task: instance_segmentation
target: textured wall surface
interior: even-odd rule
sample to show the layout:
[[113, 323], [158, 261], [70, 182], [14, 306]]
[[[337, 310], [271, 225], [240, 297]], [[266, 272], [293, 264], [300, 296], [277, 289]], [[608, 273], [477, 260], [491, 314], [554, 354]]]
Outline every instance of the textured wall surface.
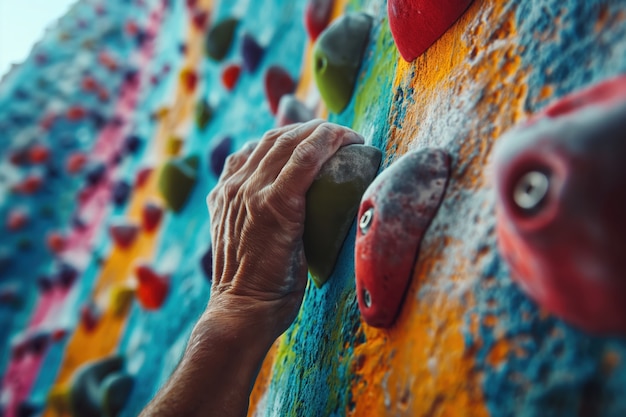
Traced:
[[[209, 154], [222, 137], [231, 136], [234, 150], [276, 125], [263, 89], [263, 75], [271, 65], [281, 65], [299, 82], [295, 95], [317, 111], [318, 116], [352, 127], [383, 152], [383, 169], [407, 152], [433, 146], [444, 149], [453, 157], [451, 178], [441, 206], [424, 239], [403, 308], [394, 326], [384, 331], [364, 324], [356, 302], [354, 268], [355, 225], [346, 239], [332, 277], [321, 289], [309, 284], [297, 322], [272, 346], [253, 391], [250, 414], [261, 416], [626, 416], [626, 344], [623, 339], [589, 335], [542, 310], [514, 284], [497, 248], [490, 154], [501, 134], [564, 95], [626, 71], [626, 0], [475, 0], [467, 11], [426, 53], [409, 64], [399, 57], [389, 27], [385, 0], [335, 1], [333, 17], [355, 10], [371, 14], [374, 22], [351, 102], [340, 115], [326, 111], [311, 76], [311, 45], [302, 22], [307, 1], [255, 0], [181, 2], [148, 0], [81, 1], [44, 37], [28, 59], [0, 82], [0, 220], [19, 207], [30, 213], [30, 222], [20, 230], [0, 233], [0, 290], [11, 293], [0, 300], [0, 370], [3, 375], [0, 404], [5, 416], [14, 416], [28, 404], [52, 417], [56, 412], [45, 403], [50, 394], [63, 392], [80, 364], [117, 353], [123, 356], [136, 383], [121, 416], [136, 416], [177, 365], [192, 327], [210, 296], [210, 287], [199, 263], [211, 240], [204, 198], [217, 181], [208, 164]], [[163, 202], [157, 183], [159, 169], [171, 156], [171, 136], [184, 138], [180, 155], [200, 155], [199, 177], [188, 202], [180, 213], [167, 212], [155, 233], [141, 233], [129, 249], [113, 245], [107, 227], [116, 220], [138, 221], [145, 201]], [[170, 277], [171, 289], [161, 309], [147, 311], [136, 302], [121, 314], [114, 314], [110, 298], [111, 291], [132, 284], [135, 264], [142, 261]], [[232, 92], [223, 87], [220, 76], [225, 64], [241, 62], [242, 34], [249, 33], [266, 47], [260, 66], [255, 72], [243, 72]], [[204, 56], [205, 35], [216, 22], [235, 16], [240, 19], [232, 47], [222, 63]], [[86, 170], [70, 176], [64, 168], [68, 155], [79, 151], [104, 164], [103, 181], [85, 188]], [[155, 168], [144, 185], [133, 189], [126, 204], [110, 204], [113, 184], [122, 178], [132, 185], [140, 169]], [[50, 147], [53, 156], [44, 164], [14, 164], [9, 156], [35, 142]], [[49, 335], [61, 329], [66, 333], [25, 356], [15, 355], [15, 346], [37, 332]], [[63, 261], [79, 273], [73, 284], [46, 289], [41, 276], [54, 276]], [[216, 111], [204, 131], [194, 123], [194, 108], [204, 98]], [[29, 175], [41, 176], [43, 185], [32, 193], [15, 192], [15, 186]], [[46, 244], [46, 235], [55, 230], [66, 236], [65, 248], [53, 254]], [[87, 329], [79, 312], [89, 301], [99, 313], [95, 328]], [[127, 136], [140, 136], [142, 144], [136, 153], [122, 153]], [[206, 28], [194, 27], [190, 10], [209, 12]], [[190, 70], [197, 72], [198, 85], [190, 90], [178, 74]], [[95, 93], [81, 83], [89, 75], [102, 87]], [[70, 115], [73, 105], [86, 111], [79, 118]], [[133, 22], [149, 39], [141, 39], [128, 23]], [[113, 70], [101, 54], [105, 53], [118, 67]]]

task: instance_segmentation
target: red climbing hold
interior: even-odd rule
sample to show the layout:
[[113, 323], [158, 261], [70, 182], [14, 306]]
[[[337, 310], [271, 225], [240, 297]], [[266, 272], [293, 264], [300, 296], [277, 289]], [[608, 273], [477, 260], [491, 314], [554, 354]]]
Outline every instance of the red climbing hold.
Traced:
[[12, 187], [12, 191], [19, 194], [24, 194], [28, 195], [33, 194], [38, 191], [41, 187], [43, 183], [43, 179], [39, 175], [34, 174], [27, 176], [21, 183], [16, 184]]
[[28, 161], [29, 157], [28, 154], [28, 150], [25, 148], [19, 148], [17, 149], [11, 150], [9, 154], [9, 159], [10, 163], [16, 166], [21, 166], [25, 165]]
[[150, 232], [154, 231], [160, 222], [163, 214], [163, 208], [160, 206], [152, 202], [147, 202], [144, 206], [142, 212], [142, 227], [146, 232]]
[[191, 20], [194, 27], [198, 30], [204, 30], [207, 24], [209, 16], [208, 12], [201, 10], [194, 10], [192, 15], [192, 19]]
[[169, 290], [169, 277], [158, 274], [150, 267], [148, 265], [142, 264], [136, 268], [135, 272], [138, 281], [137, 298], [142, 307], [148, 310], [154, 310], [160, 308], [164, 302]]
[[25, 227], [29, 220], [29, 215], [24, 209], [16, 208], [17, 209], [12, 209], [9, 213], [7, 217], [6, 224], [6, 228], [11, 231], [17, 231]]
[[371, 326], [386, 328], [393, 324], [399, 312], [412, 276], [422, 239], [431, 221], [436, 214], [446, 189], [450, 168], [450, 158], [443, 150], [427, 149], [404, 155], [377, 177], [364, 193], [359, 210], [355, 255], [356, 290], [359, 307], [366, 322]]
[[137, 174], [135, 180], [135, 186], [136, 188], [140, 188], [144, 186], [151, 174], [153, 170], [153, 168], [149, 167], [145, 167], [141, 169], [140, 169]]
[[309, 0], [306, 7], [305, 14], [305, 26], [310, 38], [314, 41], [319, 35], [327, 26], [330, 20], [331, 15], [334, 3], [334, 0]]
[[77, 105], [71, 107], [67, 110], [66, 115], [67, 119], [73, 121], [77, 121], [82, 119], [87, 115], [87, 111], [82, 107]]
[[36, 144], [31, 147], [28, 152], [29, 159], [32, 164], [39, 164], [47, 162], [50, 156], [50, 150], [47, 146]]
[[87, 301], [80, 309], [80, 322], [84, 330], [88, 333], [90, 333], [94, 331], [100, 321], [102, 313], [98, 308], [93, 301]]
[[471, 4], [473, 0], [388, 0], [388, 15], [390, 28], [397, 47], [404, 60], [411, 62], [421, 55], [453, 25]]
[[130, 247], [134, 243], [139, 231], [139, 227], [137, 225], [129, 223], [112, 224], [109, 228], [110, 235], [116, 245], [120, 248], [125, 249]]
[[293, 93], [296, 87], [295, 81], [293, 79], [286, 70], [278, 66], [272, 66], [266, 72], [264, 81], [266, 94], [272, 114], [276, 114], [278, 109], [280, 98], [284, 95]]
[[88, 161], [88, 156], [80, 152], [77, 152], [70, 155], [67, 159], [66, 164], [66, 168], [67, 172], [71, 174], [75, 174], [82, 170], [82, 169]]
[[237, 82], [241, 72], [241, 66], [237, 64], [230, 64], [223, 69], [222, 76], [222, 81], [224, 85], [229, 91], [233, 89]]
[[197, 73], [193, 70], [189, 68], [186, 68], [181, 71], [180, 76], [180, 80], [181, 84], [187, 93], [192, 93], [196, 88], [198, 81], [198, 77]]
[[62, 252], [66, 248], [67, 240], [63, 234], [59, 232], [49, 232], [46, 237], [46, 243], [48, 247], [53, 253], [58, 254]]
[[590, 333], [626, 335], [626, 256], [626, 223], [624, 216], [626, 209], [626, 164], [626, 144], [623, 133], [626, 129], [626, 76], [620, 76], [563, 98], [500, 139], [494, 151], [494, 176], [496, 192], [497, 236], [501, 254], [508, 263], [513, 277], [523, 290], [548, 311]]
[[89, 76], [85, 76], [82, 80], [81, 85], [83, 89], [84, 90], [88, 92], [95, 92], [98, 88], [99, 87], [96, 81], [93, 77]]

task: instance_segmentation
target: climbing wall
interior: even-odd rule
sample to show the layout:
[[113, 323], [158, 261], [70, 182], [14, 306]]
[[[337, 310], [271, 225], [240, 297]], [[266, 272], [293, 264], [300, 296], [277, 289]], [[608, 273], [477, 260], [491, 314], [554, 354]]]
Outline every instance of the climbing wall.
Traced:
[[[327, 281], [310, 281], [297, 322], [272, 346], [251, 396], [250, 416], [625, 416], [626, 348], [623, 329], [576, 325], [523, 285], [498, 243], [496, 172], [493, 168], [494, 149], [505, 134], [564, 97], [626, 72], [626, 0], [482, 0], [449, 2], [360, 0], [347, 1], [215, 0], [79, 0], [34, 48], [29, 58], [0, 81], [0, 376], [0, 416], [136, 416], [177, 366], [193, 325], [210, 297], [210, 233], [205, 198], [217, 181], [225, 156], [279, 124], [318, 117], [353, 128], [382, 153], [380, 175], [393, 168], [402, 155], [437, 150], [449, 156], [449, 178], [432, 213], [426, 216], [424, 235], [412, 259], [397, 316], [380, 328], [367, 323], [356, 299], [355, 243], [365, 219], [355, 215]], [[322, 28], [347, 16], [365, 16], [368, 23], [324, 46]], [[424, 31], [390, 12], [410, 4], [423, 6]], [[330, 63], [338, 50], [349, 58], [334, 76]], [[434, 42], [419, 50], [410, 40], [423, 35]], [[626, 248], [623, 239], [606, 245], [619, 251]], [[584, 302], [574, 299], [567, 305], [573, 313]], [[401, 210], [398, 216], [411, 223], [412, 213]], [[624, 208], [619, 188], [611, 194]]]

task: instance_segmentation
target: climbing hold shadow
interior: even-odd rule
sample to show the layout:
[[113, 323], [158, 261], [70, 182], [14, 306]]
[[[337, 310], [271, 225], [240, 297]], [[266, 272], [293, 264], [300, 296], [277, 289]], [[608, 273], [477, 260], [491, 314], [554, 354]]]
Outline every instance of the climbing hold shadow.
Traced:
[[329, 22], [334, 4], [334, 0], [308, 0], [305, 12], [305, 26], [309, 36], [312, 40], [316, 40], [317, 38], [327, 26]]
[[626, 334], [626, 258], [624, 254], [626, 250], [626, 197], [623, 191], [626, 187], [626, 144], [623, 133], [626, 129], [626, 76], [620, 76], [561, 99], [498, 140], [493, 159], [493, 175], [496, 193], [497, 235], [500, 252], [509, 265], [512, 277], [526, 293], [548, 311], [588, 332], [600, 334]]
[[303, 240], [305, 253], [311, 277], [317, 287], [321, 287], [329, 278], [335, 266], [340, 250], [353, 222], [362, 195], [376, 174], [383, 154], [377, 148], [364, 145], [349, 145], [339, 149], [324, 165], [307, 193], [306, 200], [306, 211]]
[[124, 371], [124, 362], [121, 357], [115, 356], [88, 363], [79, 368], [71, 379], [68, 401], [72, 415], [76, 417], [116, 417], [121, 412], [129, 397], [133, 387], [134, 378]]
[[206, 39], [205, 49], [207, 56], [217, 61], [224, 59], [230, 48], [233, 41], [235, 31], [239, 22], [238, 19], [230, 18], [222, 21], [212, 27], [209, 32]]
[[389, 0], [387, 5], [390, 28], [398, 50], [405, 61], [411, 62], [421, 55], [449, 29], [470, 6], [473, 0]]
[[197, 181], [197, 170], [199, 163], [199, 159], [195, 154], [184, 158], [175, 158], [165, 163], [161, 171], [158, 183], [159, 189], [169, 208], [175, 212], [180, 212], [184, 207]]
[[165, 300], [169, 291], [169, 277], [157, 273], [149, 265], [141, 264], [135, 270], [135, 274], [138, 283], [136, 295], [139, 302], [144, 309], [149, 310], [155, 310], [161, 307]]
[[321, 34], [315, 43], [313, 50], [313, 70], [316, 83], [322, 97], [329, 110], [336, 113], [342, 112], [351, 100], [362, 58], [369, 39], [369, 35], [372, 24], [372, 18], [364, 13], [348, 13], [335, 21]]
[[446, 189], [450, 171], [450, 158], [446, 152], [436, 149], [426, 149], [404, 155], [378, 176], [365, 191], [359, 208], [355, 256], [356, 289], [359, 308], [366, 322], [373, 327], [387, 328], [393, 324], [399, 312], [417, 260], [422, 239], [438, 209]]

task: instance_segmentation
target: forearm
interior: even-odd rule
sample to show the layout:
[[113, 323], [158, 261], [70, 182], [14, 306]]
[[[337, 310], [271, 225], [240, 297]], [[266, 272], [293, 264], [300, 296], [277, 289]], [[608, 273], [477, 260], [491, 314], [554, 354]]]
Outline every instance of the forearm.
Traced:
[[239, 417], [247, 415], [249, 396], [259, 369], [265, 356], [273, 341], [266, 337], [263, 330], [242, 322], [237, 318], [225, 317], [207, 311], [194, 328], [186, 351], [178, 367], [170, 379], [144, 411], [141, 417], [156, 416], [162, 417], [173, 416], [212, 416]]

